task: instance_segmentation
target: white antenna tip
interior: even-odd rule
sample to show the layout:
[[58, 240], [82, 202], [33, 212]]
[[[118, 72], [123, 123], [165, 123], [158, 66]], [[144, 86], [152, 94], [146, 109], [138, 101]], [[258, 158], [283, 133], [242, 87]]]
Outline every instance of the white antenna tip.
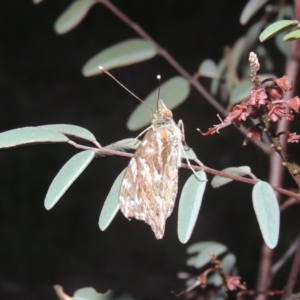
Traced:
[[103, 70], [103, 67], [101, 66], [97, 67], [101, 70]]
[[160, 80], [161, 78], [161, 76], [159, 75], [157, 75], [157, 79]]

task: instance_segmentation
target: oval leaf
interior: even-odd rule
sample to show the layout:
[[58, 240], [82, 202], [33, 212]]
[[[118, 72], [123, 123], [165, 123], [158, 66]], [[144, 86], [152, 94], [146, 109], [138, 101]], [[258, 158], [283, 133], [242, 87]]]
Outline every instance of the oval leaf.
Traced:
[[203, 61], [199, 67], [198, 72], [200, 76], [204, 76], [204, 77], [220, 79], [220, 72], [217, 66], [214, 61], [210, 59], [207, 59]]
[[252, 88], [252, 84], [250, 80], [248, 79], [243, 79], [243, 80], [239, 82], [239, 84], [234, 87], [230, 92], [230, 98], [229, 100], [231, 104], [235, 104], [239, 103], [246, 98], [250, 96]]
[[119, 209], [119, 196], [121, 185], [126, 169], [124, 169], [118, 176], [115, 181], [106, 199], [102, 208], [99, 220], [99, 226], [102, 231], [104, 231], [110, 224], [117, 213]]
[[0, 134], [0, 148], [6, 148], [19, 146], [31, 144], [46, 143], [68, 142], [68, 138], [61, 133], [50, 130], [37, 127], [26, 127], [20, 128], [4, 132]]
[[181, 243], [185, 243], [189, 240], [198, 217], [199, 212], [202, 201], [203, 194], [207, 183], [206, 178], [206, 174], [202, 171], [198, 171], [197, 173], [201, 179], [202, 177], [204, 181], [199, 181], [193, 173], [186, 182], [182, 190], [179, 202], [178, 215], [178, 237]]
[[283, 41], [288, 41], [299, 40], [300, 38], [300, 30], [294, 30], [283, 37]]
[[197, 157], [195, 153], [192, 148], [186, 148], [188, 149], [184, 149], [184, 154], [182, 148], [181, 150], [181, 158], [184, 159], [193, 160], [197, 159]]
[[82, 288], [76, 291], [73, 296], [74, 300], [110, 300], [111, 298], [111, 292], [109, 291], [106, 293], [105, 294], [97, 293], [95, 289], [91, 287], [84, 287], [86, 288]]
[[245, 6], [241, 14], [240, 19], [240, 23], [243, 25], [245, 25], [249, 20], [264, 4], [268, 2], [268, 0], [249, 0], [247, 4]]
[[47, 125], [39, 126], [39, 128], [43, 128], [50, 129], [57, 131], [68, 136], [73, 136], [78, 138], [81, 139], [93, 142], [97, 141], [96, 140], [95, 136], [89, 131], [86, 129], [82, 127], [74, 125], [66, 124], [49, 124], [51, 125]]
[[54, 25], [54, 28], [57, 34], [62, 34], [66, 33], [71, 30], [79, 24], [84, 18], [87, 14], [91, 7], [95, 4], [96, 4], [96, 1], [92, 0], [76, 0], [70, 5], [56, 21]]
[[[161, 85], [160, 90], [160, 97], [166, 106], [171, 110], [173, 109], [183, 102], [188, 97], [190, 90], [190, 86], [187, 80], [181, 76], [177, 76], [170, 79]], [[148, 125], [151, 121], [151, 112], [147, 106], [141, 103], [133, 112], [130, 116], [127, 123], [127, 128], [132, 131], [140, 129]], [[144, 100], [147, 105], [154, 110], [157, 110], [157, 105], [158, 89], [156, 89], [148, 95]]]
[[[220, 80], [218, 79], [213, 79], [211, 82], [210, 89], [210, 93], [211, 91], [212, 95], [216, 95], [220, 85]], [[223, 57], [219, 62], [217, 67], [220, 75], [221, 77], [224, 72], [225, 72], [226, 68], [226, 61]]]
[[60, 170], [52, 182], [48, 190], [44, 203], [45, 208], [48, 210], [52, 208], [58, 201], [66, 191], [77, 178], [85, 169], [95, 156], [95, 152], [91, 150], [87, 150], [79, 153], [72, 157]]
[[102, 51], [90, 59], [84, 66], [82, 71], [84, 76], [88, 77], [103, 73], [99, 68], [100, 65], [107, 69], [111, 69], [124, 66], [129, 65], [143, 61], [152, 58], [156, 55], [156, 48], [150, 43], [142, 39], [130, 39], [112, 46]]
[[[246, 176], [250, 174], [251, 172], [251, 171], [250, 167], [246, 166], [242, 166], [240, 167], [230, 167], [222, 170], [222, 172], [224, 172], [232, 175], [241, 176]], [[232, 179], [216, 175], [213, 179], [212, 178], [211, 184], [213, 188], [217, 188], [228, 183], [232, 181]]]
[[207, 242], [200, 242], [192, 245], [187, 248], [187, 253], [191, 254], [192, 253], [198, 253], [197, 255], [187, 260], [187, 264], [188, 266], [192, 266], [198, 268], [200, 268], [210, 262], [211, 258], [211, 254], [218, 256], [227, 251], [227, 247], [225, 245], [215, 242], [209, 241], [205, 241]]
[[120, 151], [132, 150], [136, 151], [139, 146], [141, 142], [139, 139], [135, 138], [126, 138], [128, 139], [124, 139], [111, 144], [105, 147], [106, 148], [113, 150]]
[[273, 249], [277, 244], [279, 235], [280, 215], [278, 202], [274, 191], [272, 187], [267, 182], [261, 181], [255, 184], [253, 188], [252, 195], [252, 199], [255, 212], [259, 225], [261, 231], [265, 242], [269, 247]]
[[260, 34], [259, 39], [262, 42], [272, 37], [289, 28], [297, 26], [300, 23], [296, 20], [281, 20], [269, 25], [266, 29], [265, 27], [264, 31]]
[[289, 48], [289, 43], [283, 42], [283, 40], [282, 40], [285, 35], [285, 34], [286, 33], [283, 32], [279, 33], [279, 34], [275, 36], [275, 44], [279, 51], [285, 56], [287, 56]]

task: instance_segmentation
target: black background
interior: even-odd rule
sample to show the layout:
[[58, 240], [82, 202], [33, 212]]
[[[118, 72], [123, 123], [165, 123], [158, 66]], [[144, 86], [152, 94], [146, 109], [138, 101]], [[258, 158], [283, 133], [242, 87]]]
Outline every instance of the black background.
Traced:
[[[70, 146], [58, 144], [4, 150], [0, 151], [0, 299], [57, 299], [51, 286], [57, 283], [62, 284], [69, 295], [79, 288], [91, 285], [101, 293], [110, 288], [145, 299], [173, 299], [170, 290], [178, 291], [184, 288], [184, 283], [176, 278], [176, 272], [186, 270], [186, 246], [179, 242], [176, 234], [177, 218], [177, 205], [168, 221], [164, 238], [158, 242], [147, 224], [133, 220], [129, 222], [119, 213], [106, 232], [101, 232], [97, 224], [101, 208], [115, 178], [128, 162], [126, 158], [112, 157], [95, 160], [85, 171], [51, 211], [46, 211], [42, 203], [50, 183], [63, 164], [78, 151]], [[127, 27], [102, 5], [95, 5], [81, 25], [64, 36], [57, 36], [53, 29], [54, 22], [71, 1], [63, 0], [46, 0], [39, 5], [33, 5], [31, 1], [7, 0], [0, 3], [0, 131], [21, 127], [60, 123], [80, 125], [93, 132], [101, 144], [105, 145], [124, 138], [137, 136], [138, 132], [129, 132], [125, 126], [127, 118], [138, 102], [109, 78], [103, 75], [85, 79], [81, 74], [81, 68], [88, 59], [101, 50], [120, 41], [136, 37], [136, 33]], [[183, 1], [115, 0], [115, 4], [144, 29], [192, 74], [197, 70], [200, 62], [207, 58], [220, 59], [224, 46], [230, 45], [248, 29], [238, 24], [240, 13], [246, 2], [238, 0]], [[262, 239], [251, 202], [251, 186], [239, 183], [232, 183], [218, 190], [213, 190], [208, 186], [196, 226], [189, 244], [199, 241], [212, 240], [226, 244], [236, 256], [240, 274], [250, 288], [254, 287], [258, 269]], [[249, 165], [256, 176], [264, 180], [268, 180], [268, 159], [253, 145], [241, 148], [243, 138], [234, 127], [227, 128], [218, 135], [204, 138], [196, 130], [197, 126], [204, 130], [217, 123], [216, 111], [193, 88], [188, 100], [173, 112], [175, 121], [184, 120], [187, 141], [205, 165], [219, 170], [231, 166]], [[113, 71], [114, 75], [131, 90], [142, 98], [156, 87], [155, 76], [161, 73], [163, 81], [179, 74], [160, 56], [142, 63]], [[300, 222], [298, 205], [283, 213], [279, 245], [275, 253], [276, 260], [296, 237]], [[267, 44], [277, 63], [277, 74], [283, 75], [284, 58], [277, 52], [272, 41]], [[273, 288], [283, 288], [289, 270], [288, 265], [275, 279]], [[179, 190], [191, 172], [180, 170]], [[209, 80], [203, 80], [204, 85], [208, 87]], [[293, 145], [295, 155], [299, 146]], [[287, 181], [286, 187], [295, 185]]]

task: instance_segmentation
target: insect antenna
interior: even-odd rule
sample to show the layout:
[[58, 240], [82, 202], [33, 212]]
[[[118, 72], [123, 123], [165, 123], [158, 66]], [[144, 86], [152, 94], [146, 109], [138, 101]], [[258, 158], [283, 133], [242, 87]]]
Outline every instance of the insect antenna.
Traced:
[[158, 108], [158, 103], [160, 98], [160, 94], [161, 82], [161, 76], [159, 75], [157, 75], [158, 87], [158, 95], [157, 102], [157, 106]]
[[97, 67], [106, 74], [108, 75], [114, 80], [122, 87], [133, 96], [142, 103], [146, 106], [153, 112], [155, 111], [150, 107], [142, 100], [132, 92], [126, 87], [118, 80], [107, 70], [101, 66]]

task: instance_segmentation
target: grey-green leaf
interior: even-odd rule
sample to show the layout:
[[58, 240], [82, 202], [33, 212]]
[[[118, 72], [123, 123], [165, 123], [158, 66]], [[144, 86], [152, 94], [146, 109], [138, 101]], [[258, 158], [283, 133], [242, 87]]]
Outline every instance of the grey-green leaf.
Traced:
[[96, 140], [95, 136], [89, 131], [86, 129], [82, 127], [76, 125], [64, 124], [49, 124], [51, 125], [47, 125], [39, 126], [39, 128], [43, 128], [50, 129], [54, 130], [66, 135], [71, 136], [77, 137], [77, 138], [93, 142], [97, 141]]
[[247, 4], [245, 6], [241, 14], [240, 19], [240, 23], [243, 25], [245, 25], [249, 20], [264, 4], [268, 2], [268, 0], [249, 0]]
[[192, 257], [187, 260], [187, 264], [188, 266], [192, 266], [198, 268], [200, 268], [210, 262], [211, 256], [211, 254], [218, 256], [227, 251], [227, 247], [224, 245], [216, 242], [210, 241], [204, 241], [206, 242], [201, 242], [194, 244], [193, 244], [187, 248], [187, 253], [190, 254], [197, 253], [197, 255]]
[[202, 76], [210, 78], [213, 78], [220, 79], [220, 72], [216, 64], [213, 60], [209, 59], [205, 59], [200, 65], [198, 71], [199, 75]]
[[260, 34], [259, 39], [262, 42], [278, 34], [283, 31], [296, 26], [299, 24], [299, 21], [295, 20], [281, 20], [274, 23], [273, 23], [266, 28], [265, 27], [264, 31]]
[[[246, 166], [242, 166], [240, 167], [230, 167], [222, 170], [222, 172], [224, 172], [232, 175], [241, 176], [246, 176], [250, 174], [251, 172], [251, 171], [250, 167]], [[232, 181], [232, 179], [216, 175], [213, 179], [212, 178], [211, 184], [213, 188], [217, 188], [228, 183]]]
[[[190, 90], [190, 85], [186, 79], [180, 76], [177, 76], [170, 79], [161, 85], [160, 90], [160, 97], [166, 106], [171, 110], [178, 106], [180, 104], [185, 101], [189, 94]], [[132, 131], [140, 129], [148, 125], [151, 121], [151, 117], [152, 113], [147, 106], [141, 103], [133, 112], [130, 116], [127, 123], [127, 128]], [[147, 105], [154, 110], [158, 109], [157, 108], [158, 89], [156, 89], [148, 95], [144, 100]]]
[[300, 38], [300, 30], [295, 30], [287, 34], [283, 37], [283, 41], [290, 41], [299, 40]]
[[[218, 79], [213, 79], [211, 82], [210, 89], [210, 93], [211, 91], [212, 95], [216, 95], [220, 85], [220, 80]], [[226, 68], [226, 61], [223, 57], [219, 62], [217, 66], [220, 76], [225, 72]]]
[[45, 143], [49, 143], [68, 142], [68, 138], [64, 135], [58, 132], [52, 130], [36, 127], [25, 127], [23, 128], [19, 128], [0, 133], [0, 148], [6, 148], [27, 145], [32, 144]]
[[182, 149], [181, 153], [181, 157], [182, 159], [186, 159], [186, 158], [190, 160], [194, 160], [198, 158], [197, 157], [195, 153], [192, 148], [183, 149], [185, 150], [185, 152], [184, 154]]
[[96, 4], [96, 1], [92, 0], [77, 0], [72, 3], [69, 6], [59, 17], [55, 22], [54, 27], [55, 30], [57, 34], [62, 34], [66, 33], [74, 28], [84, 19], [91, 7], [95, 4]]
[[124, 139], [111, 144], [105, 147], [106, 148], [113, 150], [119, 151], [130, 150], [136, 150], [139, 146], [141, 141], [139, 139], [133, 138], [126, 138], [128, 139]]
[[83, 67], [83, 75], [87, 77], [103, 73], [99, 68], [100, 65], [106, 69], [112, 69], [117, 67], [121, 67], [144, 61], [153, 58], [156, 54], [156, 48], [150, 43], [142, 39], [131, 39], [119, 43], [112, 46], [102, 51], [91, 58]]
[[196, 172], [203, 181], [199, 181], [193, 173], [186, 182], [182, 190], [179, 202], [178, 215], [178, 237], [181, 243], [185, 243], [189, 240], [197, 220], [202, 201], [203, 195], [206, 185], [206, 173], [201, 171]]
[[230, 95], [229, 100], [231, 104], [235, 104], [239, 103], [246, 98], [250, 96], [252, 88], [252, 84], [250, 80], [248, 79], [243, 79], [230, 91]]
[[52, 208], [58, 201], [63, 195], [66, 191], [71, 185], [85, 169], [89, 164], [95, 156], [95, 152], [91, 150], [87, 150], [79, 153], [72, 157], [60, 170], [52, 182], [48, 190], [44, 203], [45, 208], [48, 210]]
[[280, 218], [280, 214], [278, 202], [275, 193], [273, 189], [268, 182], [260, 181], [254, 185], [252, 193], [252, 199], [255, 212], [259, 225], [261, 231], [265, 242], [272, 249], [277, 246], [279, 234]]
[[110, 224], [117, 213], [119, 209], [119, 196], [121, 184], [126, 170], [125, 168], [118, 176], [115, 181], [106, 199], [102, 208], [99, 220], [99, 226], [102, 231], [104, 231]]
[[281, 53], [285, 56], [287, 56], [289, 48], [289, 43], [287, 43], [282, 40], [285, 35], [285, 32], [282, 32], [275, 36], [275, 37], [274, 41], [276, 46]]
[[86, 288], [82, 288], [76, 291], [73, 296], [74, 300], [111, 300], [112, 298], [112, 294], [109, 290], [106, 294], [97, 293], [95, 289], [91, 287], [84, 287]]

